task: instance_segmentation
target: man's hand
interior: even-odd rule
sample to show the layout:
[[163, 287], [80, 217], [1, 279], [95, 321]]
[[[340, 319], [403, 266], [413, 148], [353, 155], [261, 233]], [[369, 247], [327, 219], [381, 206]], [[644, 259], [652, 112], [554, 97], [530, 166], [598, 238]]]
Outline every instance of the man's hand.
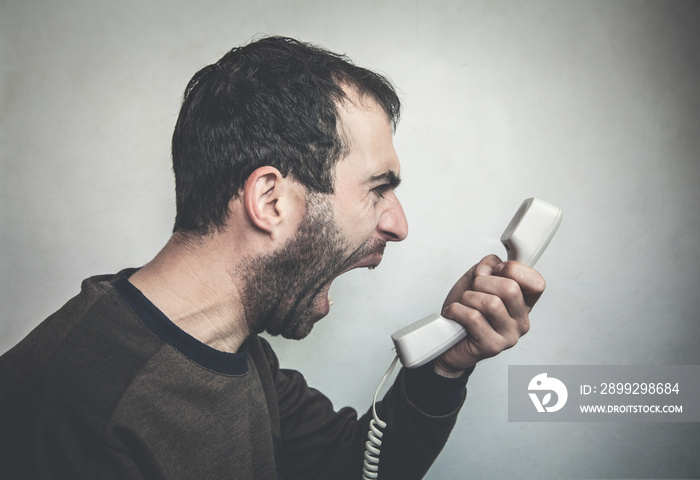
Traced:
[[539, 273], [521, 263], [513, 261], [504, 262], [494, 254], [484, 258], [461, 277], [450, 291], [443, 305], [442, 315], [459, 323], [467, 329], [468, 336], [435, 360], [434, 367], [437, 373], [449, 377], [457, 377], [480, 360], [494, 356], [516, 344], [520, 337], [529, 331], [529, 313], [545, 289], [545, 281]]

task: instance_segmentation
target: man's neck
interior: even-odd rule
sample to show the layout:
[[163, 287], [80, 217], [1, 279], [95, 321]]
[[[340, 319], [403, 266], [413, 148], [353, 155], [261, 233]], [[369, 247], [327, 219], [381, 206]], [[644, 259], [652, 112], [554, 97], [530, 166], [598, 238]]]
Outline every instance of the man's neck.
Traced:
[[231, 353], [236, 352], [251, 333], [246, 320], [237, 285], [227, 269], [228, 264], [226, 254], [210, 243], [216, 241], [210, 238], [202, 238], [196, 243], [187, 243], [176, 233], [154, 259], [131, 276], [129, 281], [136, 287], [175, 324], [191, 336], [215, 349]]

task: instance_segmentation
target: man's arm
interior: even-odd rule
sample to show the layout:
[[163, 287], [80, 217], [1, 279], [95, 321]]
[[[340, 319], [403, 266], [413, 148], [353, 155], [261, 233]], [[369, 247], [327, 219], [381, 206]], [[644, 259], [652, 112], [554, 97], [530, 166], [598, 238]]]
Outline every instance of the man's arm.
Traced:
[[[261, 339], [262, 357], [258, 357], [257, 348], [251, 348], [265, 385], [270, 380], [268, 396], [271, 419], [279, 418], [279, 445], [278, 452], [281, 474], [286, 478], [327, 478], [355, 480], [360, 479], [369, 424], [372, 415], [371, 408], [360, 419], [353, 408], [343, 408], [336, 411], [328, 398], [307, 385], [302, 375], [295, 371], [280, 369], [273, 351], [267, 343]], [[444, 445], [455, 423], [459, 409], [465, 398], [464, 386], [467, 376], [457, 380], [441, 378], [428, 368], [415, 370], [402, 369], [394, 383], [377, 407], [379, 417], [388, 423], [383, 439], [380, 466], [382, 480], [399, 479], [406, 480], [422, 478]], [[436, 397], [421, 398], [416, 392], [441, 390], [444, 394]]]
[[[479, 360], [493, 356], [514, 345], [529, 328], [529, 313], [544, 289], [544, 280], [536, 271], [515, 262], [502, 262], [496, 255], [485, 258], [460, 278], [448, 295], [444, 305], [443, 315], [465, 325], [469, 336], [426, 367], [414, 370], [402, 369], [394, 384], [377, 407], [378, 416], [387, 423], [382, 442], [379, 466], [380, 478], [387, 480], [393, 478], [422, 478], [447, 441], [465, 397], [465, 385], [469, 374]], [[276, 363], [273, 367], [279, 401], [282, 432], [281, 462], [286, 474], [323, 478], [331, 475], [335, 478], [359, 478], [371, 410], [358, 419], [354, 410], [348, 408], [335, 412], [328, 398], [307, 386], [298, 372], [279, 370]]]

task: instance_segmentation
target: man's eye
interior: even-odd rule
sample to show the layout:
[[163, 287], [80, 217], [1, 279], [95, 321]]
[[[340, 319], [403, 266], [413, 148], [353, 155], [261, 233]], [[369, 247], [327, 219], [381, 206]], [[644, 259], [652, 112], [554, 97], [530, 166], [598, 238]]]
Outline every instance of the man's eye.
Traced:
[[390, 190], [391, 189], [391, 185], [387, 184], [383, 184], [374, 188], [373, 190], [380, 198], [384, 198], [384, 194]]

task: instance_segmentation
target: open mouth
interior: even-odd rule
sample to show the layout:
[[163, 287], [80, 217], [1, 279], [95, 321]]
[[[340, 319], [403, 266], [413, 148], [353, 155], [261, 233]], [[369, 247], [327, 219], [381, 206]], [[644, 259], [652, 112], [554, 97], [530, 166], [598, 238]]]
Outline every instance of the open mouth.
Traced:
[[371, 270], [379, 266], [383, 258], [383, 254], [387, 243], [380, 240], [376, 240], [367, 242], [350, 255], [346, 261], [349, 265], [334, 276], [324, 285], [319, 289], [319, 293], [325, 297], [327, 308], [328, 309], [333, 305], [334, 301], [331, 297], [329, 292], [333, 281], [342, 275], [352, 270], [364, 268]]
[[378, 240], [376, 241], [367, 243], [354, 252], [349, 259], [351, 261], [355, 256], [360, 257], [360, 259], [354, 262], [347, 268], [341, 271], [341, 272], [338, 276], [351, 270], [361, 268], [367, 268], [371, 270], [377, 267], [381, 263], [386, 245], [383, 241]]

